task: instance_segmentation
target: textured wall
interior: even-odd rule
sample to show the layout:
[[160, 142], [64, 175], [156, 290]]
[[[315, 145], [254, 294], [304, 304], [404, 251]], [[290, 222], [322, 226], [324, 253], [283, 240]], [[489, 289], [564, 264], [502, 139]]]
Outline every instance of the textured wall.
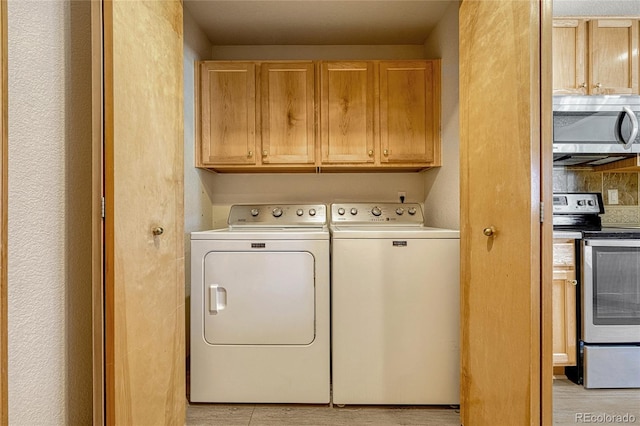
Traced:
[[636, 0], [553, 0], [553, 15], [558, 17], [565, 16], [631, 16], [640, 17], [640, 1]]
[[8, 339], [9, 423], [13, 425], [72, 424], [91, 424], [91, 364], [90, 173], [90, 57], [89, 2], [51, 1], [8, 1], [9, 119], [9, 145], [8, 318], [9, 334]]
[[459, 133], [458, 52], [458, 3], [453, 3], [447, 10], [425, 44], [427, 57], [442, 59], [442, 85], [441, 90], [442, 126], [442, 167], [425, 173], [426, 192], [425, 207], [426, 223], [431, 226], [459, 229], [460, 225], [459, 174]]

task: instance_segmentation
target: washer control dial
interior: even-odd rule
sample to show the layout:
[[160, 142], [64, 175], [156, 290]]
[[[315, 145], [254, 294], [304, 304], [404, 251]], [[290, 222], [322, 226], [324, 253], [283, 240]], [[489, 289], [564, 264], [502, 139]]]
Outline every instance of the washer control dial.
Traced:
[[341, 216], [345, 214], [345, 209], [343, 208], [339, 208], [338, 210], [338, 214], [341, 215]]
[[416, 208], [412, 207], [408, 209], [408, 213], [411, 215], [415, 215], [417, 211]]
[[316, 210], [312, 208], [309, 211], [309, 215], [311, 216], [315, 216], [316, 214]]
[[400, 216], [404, 214], [404, 209], [402, 208], [397, 208], [395, 211], [397, 215], [401, 215]]
[[375, 216], [377, 217], [381, 215], [382, 213], [381, 209], [378, 207], [376, 206], [372, 208], [371, 213]]
[[281, 217], [283, 213], [283, 210], [279, 207], [277, 207], [273, 209], [272, 214], [275, 217]]
[[296, 212], [297, 216], [302, 216], [304, 214], [304, 210], [302, 209], [297, 209]]
[[352, 215], [357, 215], [358, 211], [357, 208], [354, 207], [350, 209], [351, 216]]
[[255, 208], [253, 208], [252, 210], [251, 208], [250, 214], [254, 217], [258, 216], [259, 214], [259, 209]]

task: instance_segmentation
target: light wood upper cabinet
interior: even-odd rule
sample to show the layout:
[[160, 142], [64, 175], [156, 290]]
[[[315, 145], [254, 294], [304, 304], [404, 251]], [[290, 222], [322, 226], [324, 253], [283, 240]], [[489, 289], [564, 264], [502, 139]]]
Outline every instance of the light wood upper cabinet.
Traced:
[[575, 19], [553, 20], [553, 85], [554, 93], [561, 94], [586, 94], [587, 90], [586, 67], [587, 63], [586, 46], [586, 21]]
[[609, 19], [600, 19], [589, 21], [589, 41], [590, 83], [589, 91], [593, 94], [638, 94], [638, 20]]
[[196, 166], [218, 171], [302, 171], [381, 170], [414, 171], [440, 166], [440, 60], [364, 61], [236, 62], [204, 61], [199, 64], [198, 113], [199, 132], [196, 144]]
[[440, 109], [439, 105], [440, 71], [439, 59], [429, 61], [386, 61], [380, 63], [380, 141], [382, 152], [380, 159], [381, 163], [439, 163], [439, 145]]
[[552, 317], [553, 339], [553, 366], [569, 366], [576, 365], [577, 354], [576, 349], [577, 336], [576, 323], [576, 291], [577, 283], [576, 278], [575, 251], [574, 240], [555, 239], [553, 246], [553, 270], [552, 293]]
[[256, 165], [256, 67], [255, 63], [235, 62], [201, 62], [199, 73], [199, 122], [201, 127], [199, 146], [196, 152], [196, 166], [205, 167], [220, 165]]
[[261, 125], [262, 147], [261, 155], [263, 164], [314, 164], [315, 160], [315, 88], [314, 65], [311, 61], [306, 63], [261, 63], [261, 112], [262, 120]]
[[321, 67], [321, 100], [320, 119], [321, 163], [326, 164], [373, 164], [375, 160], [375, 142], [374, 127], [375, 97], [374, 86], [375, 78], [373, 62], [322, 62]]
[[555, 94], [587, 94], [592, 95], [615, 94], [639, 94], [638, 51], [639, 36], [638, 31], [638, 21], [629, 19], [596, 19], [592, 20], [574, 19], [556, 19], [553, 24], [553, 88]]
[[400, 61], [322, 62], [321, 67], [321, 111], [320, 116], [321, 166], [329, 169], [338, 167], [359, 169], [392, 170], [396, 169], [417, 170], [440, 165], [440, 60], [435, 60]]

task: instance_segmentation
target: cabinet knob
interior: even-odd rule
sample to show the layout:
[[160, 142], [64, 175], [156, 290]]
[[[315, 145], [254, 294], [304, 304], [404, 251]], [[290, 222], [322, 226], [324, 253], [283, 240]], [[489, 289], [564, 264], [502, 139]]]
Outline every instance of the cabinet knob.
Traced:
[[574, 280], [568, 280], [570, 284], [574, 285], [575, 287], [577, 284], [577, 280], [573, 279]]
[[383, 149], [383, 154], [386, 156], [390, 155], [389, 154], [389, 152], [386, 148], [384, 151]]
[[162, 227], [154, 227], [152, 231], [152, 233], [154, 236], [158, 236], [163, 234], [164, 230]]
[[598, 89], [600, 89], [602, 86], [602, 84], [600, 83], [596, 83], [594, 87]]
[[483, 234], [488, 237], [492, 237], [495, 236], [496, 232], [496, 230], [494, 226], [491, 226], [483, 229]]
[[587, 84], [584, 82], [578, 86], [580, 87], [579, 88], [587, 89], [585, 88], [587, 88]]
[[268, 155], [268, 151], [267, 150], [263, 150], [262, 152], [262, 156], [265, 157]]
[[373, 152], [374, 154], [373, 150], [369, 150], [368, 153], [368, 154], [370, 157], [373, 156]]
[[250, 158], [253, 157], [253, 151], [249, 151], [247, 156]]

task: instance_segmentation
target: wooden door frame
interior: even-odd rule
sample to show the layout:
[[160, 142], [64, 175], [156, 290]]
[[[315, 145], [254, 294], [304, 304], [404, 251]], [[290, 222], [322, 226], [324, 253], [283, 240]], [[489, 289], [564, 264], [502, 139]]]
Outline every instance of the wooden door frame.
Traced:
[[104, 237], [103, 214], [103, 183], [104, 179], [103, 160], [104, 109], [103, 96], [103, 23], [102, 0], [91, 0], [91, 52], [92, 68], [91, 72], [92, 88], [92, 191], [91, 199], [92, 211], [92, 252], [91, 256], [92, 268], [92, 359], [93, 371], [92, 375], [93, 403], [93, 425], [105, 425], [105, 386], [104, 323], [104, 256], [103, 245]]
[[1, 331], [0, 344], [0, 369], [1, 373], [0, 386], [0, 425], [8, 425], [8, 336], [8, 309], [7, 290], [8, 285], [7, 264], [8, 234], [8, 179], [8, 78], [7, 71], [8, 67], [7, 20], [7, 0], [1, 0], [0, 5], [0, 101], [1, 106], [0, 127], [0, 248], [0, 327]]

